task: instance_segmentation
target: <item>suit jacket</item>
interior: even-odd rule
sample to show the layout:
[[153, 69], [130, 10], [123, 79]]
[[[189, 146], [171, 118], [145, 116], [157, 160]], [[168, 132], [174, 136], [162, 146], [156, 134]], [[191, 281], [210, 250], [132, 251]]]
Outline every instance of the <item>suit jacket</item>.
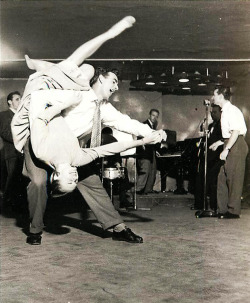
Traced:
[[[222, 134], [221, 128], [221, 124], [220, 120], [217, 122], [209, 124], [208, 129], [209, 131], [208, 136], [208, 152], [207, 157], [208, 165], [214, 165], [212, 164], [220, 160], [220, 153], [221, 153], [223, 149], [223, 145], [219, 146], [216, 151], [209, 149], [209, 146], [218, 141], [223, 139]], [[212, 133], [211, 134], [212, 127], [213, 129]]]
[[11, 122], [14, 115], [14, 114], [9, 108], [9, 110], [1, 112], [0, 113], [0, 135], [3, 140], [4, 144], [4, 149], [3, 147], [4, 152], [4, 156], [5, 160], [12, 158], [15, 158], [21, 156], [19, 152], [15, 149], [12, 136], [11, 127]]
[[[152, 161], [154, 156], [155, 156], [156, 146], [154, 145], [147, 145], [145, 146], [141, 146], [137, 147], [136, 151], [138, 155], [138, 159], [147, 159]], [[148, 126], [152, 129], [156, 129], [157, 125], [154, 125], [152, 126], [148, 119], [147, 120], [142, 123], [149, 125]]]

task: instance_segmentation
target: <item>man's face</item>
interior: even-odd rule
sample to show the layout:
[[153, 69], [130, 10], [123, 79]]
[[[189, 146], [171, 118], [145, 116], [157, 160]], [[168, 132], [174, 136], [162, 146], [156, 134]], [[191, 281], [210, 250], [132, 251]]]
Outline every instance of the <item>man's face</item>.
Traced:
[[152, 111], [149, 117], [149, 118], [152, 123], [156, 123], [158, 119], [159, 115], [157, 112], [153, 111]]
[[214, 122], [216, 122], [220, 120], [221, 116], [221, 112], [220, 108], [216, 107], [212, 107], [211, 114], [211, 116]]
[[17, 110], [17, 109], [19, 105], [21, 100], [21, 96], [17, 94], [13, 95], [13, 96], [12, 100], [10, 100], [8, 101], [10, 106], [10, 108], [15, 109], [13, 110]]
[[222, 107], [223, 94], [222, 96], [222, 94], [218, 94], [218, 90], [217, 88], [214, 92], [214, 95], [212, 97], [212, 101], [214, 104], [219, 106]]
[[108, 100], [111, 95], [116, 91], [118, 90], [118, 79], [116, 75], [114, 73], [110, 72], [109, 72], [107, 76], [100, 76], [100, 81], [102, 85], [102, 90], [103, 98], [104, 100]]

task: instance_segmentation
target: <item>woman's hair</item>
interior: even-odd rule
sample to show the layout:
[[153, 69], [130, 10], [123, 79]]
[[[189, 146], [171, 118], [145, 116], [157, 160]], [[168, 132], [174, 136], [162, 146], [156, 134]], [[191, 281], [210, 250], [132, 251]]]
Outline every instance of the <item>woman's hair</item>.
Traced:
[[60, 181], [58, 180], [52, 180], [50, 188], [51, 190], [50, 194], [53, 198], [57, 198], [65, 195], [69, 193], [64, 191], [63, 191], [61, 187]]
[[97, 67], [95, 70], [95, 74], [94, 75], [90, 81], [90, 86], [92, 87], [97, 81], [100, 75], [105, 76], [103, 77], [107, 77], [110, 72], [111, 72], [118, 76], [118, 70], [116, 69], [109, 69], [105, 68], [107, 69], [101, 67]]
[[228, 98], [233, 94], [231, 94], [230, 87], [216, 87], [217, 91], [217, 94], [222, 94], [226, 100]]

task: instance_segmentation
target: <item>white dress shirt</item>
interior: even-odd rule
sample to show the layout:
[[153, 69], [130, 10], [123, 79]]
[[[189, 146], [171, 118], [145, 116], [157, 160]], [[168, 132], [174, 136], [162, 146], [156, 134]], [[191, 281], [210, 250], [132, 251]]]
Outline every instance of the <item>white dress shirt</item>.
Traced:
[[237, 107], [233, 105], [228, 101], [222, 108], [221, 121], [221, 123], [222, 135], [224, 139], [230, 138], [233, 130], [236, 130], [240, 132], [239, 136], [240, 135], [245, 135], [247, 131], [247, 130], [243, 114], [242, 113]]

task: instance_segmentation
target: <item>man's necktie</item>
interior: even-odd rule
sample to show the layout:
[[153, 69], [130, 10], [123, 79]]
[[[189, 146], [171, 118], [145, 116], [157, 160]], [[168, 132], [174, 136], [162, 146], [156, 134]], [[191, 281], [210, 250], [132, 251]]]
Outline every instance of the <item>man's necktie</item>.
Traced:
[[95, 100], [96, 104], [96, 108], [94, 113], [92, 130], [91, 141], [90, 146], [91, 148], [96, 147], [101, 145], [101, 114], [100, 109], [101, 101], [97, 100]]

